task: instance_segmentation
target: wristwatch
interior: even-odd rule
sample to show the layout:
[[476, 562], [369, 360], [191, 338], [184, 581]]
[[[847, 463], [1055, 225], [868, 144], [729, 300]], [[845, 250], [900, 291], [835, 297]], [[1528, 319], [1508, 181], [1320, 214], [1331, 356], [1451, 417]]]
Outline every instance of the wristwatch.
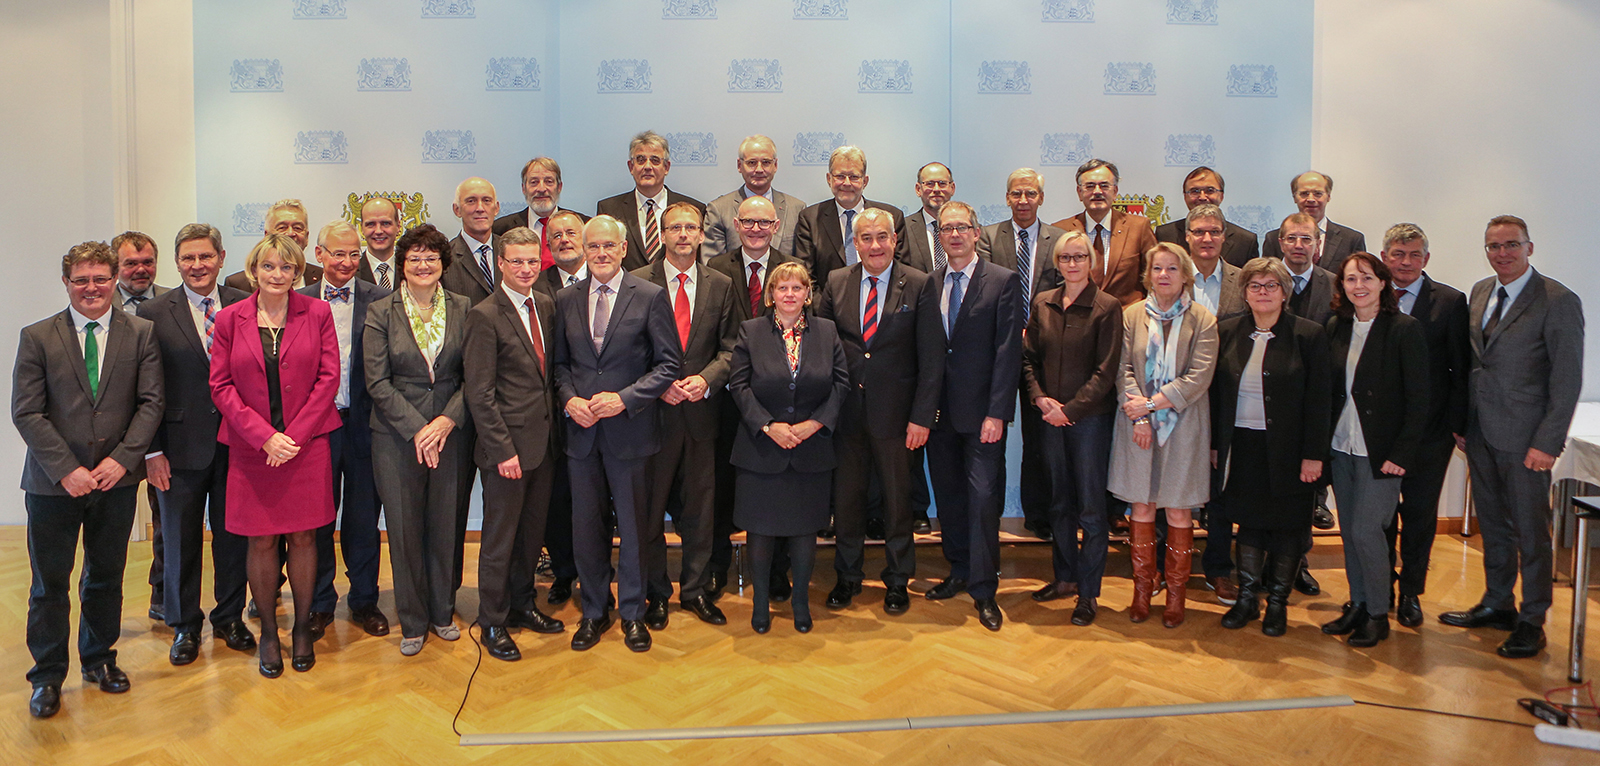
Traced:
[[770, 422], [762, 426], [762, 433], [770, 433], [770, 428], [773, 422]]
[[1153, 412], [1156, 410], [1156, 406], [1152, 398], [1147, 398], [1145, 405], [1148, 412]]

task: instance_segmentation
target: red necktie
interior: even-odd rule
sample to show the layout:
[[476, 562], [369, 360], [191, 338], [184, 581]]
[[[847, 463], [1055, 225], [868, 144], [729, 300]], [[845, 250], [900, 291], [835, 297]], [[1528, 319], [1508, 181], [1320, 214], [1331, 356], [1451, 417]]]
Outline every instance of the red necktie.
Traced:
[[541, 246], [541, 271], [550, 268], [555, 265], [551, 251], [548, 242], [548, 216], [539, 218]]
[[538, 361], [541, 374], [545, 373], [546, 363], [545, 347], [537, 318], [534, 301], [531, 296], [525, 299], [524, 306], [528, 312], [529, 322], [529, 329], [534, 351]]
[[674, 313], [681, 344], [686, 350], [691, 326], [691, 310], [686, 290], [686, 282], [689, 276], [685, 273], [681, 273], [677, 276], [679, 283], [674, 304]]
[[762, 287], [759, 276], [759, 271], [762, 266], [758, 263], [751, 263], [750, 268], [750, 278], [748, 284], [748, 293], [752, 318], [761, 315], [761, 299]]
[[878, 277], [867, 276], [870, 284], [862, 323], [862, 337], [865, 344], [870, 345], [876, 330], [878, 321]]

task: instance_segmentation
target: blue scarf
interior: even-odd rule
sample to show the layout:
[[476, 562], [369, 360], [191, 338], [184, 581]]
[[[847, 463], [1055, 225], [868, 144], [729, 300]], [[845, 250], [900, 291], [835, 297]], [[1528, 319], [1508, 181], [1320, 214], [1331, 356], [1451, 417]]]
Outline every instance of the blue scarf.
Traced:
[[[1146, 397], [1152, 397], [1177, 376], [1177, 340], [1180, 335], [1184, 316], [1193, 299], [1187, 294], [1180, 294], [1179, 298], [1165, 311], [1160, 310], [1154, 297], [1147, 298], [1144, 303], [1148, 318], [1145, 375]], [[1164, 445], [1177, 425], [1178, 412], [1170, 407], [1151, 412], [1157, 444]], [[1166, 322], [1171, 322], [1170, 331], [1164, 336], [1161, 325]]]

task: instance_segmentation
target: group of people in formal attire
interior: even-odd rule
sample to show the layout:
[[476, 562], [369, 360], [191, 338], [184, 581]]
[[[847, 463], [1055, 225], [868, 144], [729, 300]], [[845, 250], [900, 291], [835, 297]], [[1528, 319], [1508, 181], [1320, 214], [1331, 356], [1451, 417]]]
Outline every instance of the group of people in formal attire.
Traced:
[[[883, 611], [906, 613], [930, 486], [949, 574], [922, 594], [933, 601], [969, 594], [981, 625], [996, 631], [1007, 424], [1021, 417], [1021, 499], [1029, 530], [1053, 542], [1052, 570], [1033, 600], [1074, 598], [1073, 625], [1096, 620], [1112, 527], [1127, 524], [1133, 568], [1132, 621], [1144, 622], [1164, 589], [1163, 626], [1183, 624], [1198, 527], [1205, 529], [1204, 582], [1229, 609], [1221, 625], [1283, 635], [1291, 590], [1316, 588], [1304, 566], [1320, 496], [1331, 483], [1352, 597], [1325, 632], [1371, 647], [1389, 635], [1389, 615], [1416, 627], [1445, 470], [1456, 446], [1466, 449], [1484, 538], [1486, 591], [1473, 609], [1439, 615], [1447, 624], [1508, 630], [1500, 655], [1536, 656], [1551, 598], [1548, 479], [1579, 396], [1583, 325], [1579, 298], [1528, 264], [1534, 248], [1522, 219], [1496, 216], [1485, 229], [1490, 276], [1465, 295], [1426, 276], [1428, 238], [1415, 224], [1392, 226], [1374, 255], [1360, 233], [1326, 220], [1333, 179], [1310, 171], [1290, 182], [1298, 209], [1263, 240], [1224, 219], [1222, 174], [1202, 166], [1183, 181], [1188, 216], [1160, 227], [1117, 208], [1117, 166], [1091, 159], [1074, 176], [1083, 212], [1051, 225], [1039, 220], [1045, 178], [1025, 167], [1005, 179], [1009, 220], [982, 227], [941, 162], [918, 170], [915, 214], [866, 198], [867, 158], [856, 146], [834, 150], [825, 176], [833, 196], [812, 206], [772, 188], [778, 164], [772, 140], [754, 135], [739, 146], [740, 187], [706, 205], [667, 188], [669, 143], [647, 130], [629, 144], [634, 189], [599, 202], [593, 218], [560, 207], [560, 165], [542, 156], [522, 168], [526, 210], [501, 217], [494, 186], [474, 177], [456, 187], [454, 239], [427, 222], [402, 231], [396, 205], [382, 196], [312, 235], [303, 205], [287, 199], [269, 209], [264, 236], [225, 280], [222, 233], [204, 222], [182, 227], [173, 245], [182, 287], [156, 288], [157, 243], [138, 231], [73, 247], [61, 261], [69, 308], [22, 330], [14, 375], [13, 419], [29, 449], [23, 474], [32, 570], [28, 625], [34, 716], [54, 715], [69, 665], [69, 575], [83, 537], [79, 655], [83, 678], [110, 693], [130, 688], [116, 660], [124, 570], [139, 481], [148, 479], [156, 530], [150, 615], [173, 628], [172, 665], [195, 662], [205, 620], [231, 649], [257, 652], [262, 676], [284, 672], [277, 604], [284, 583], [293, 595], [290, 666], [307, 672], [335, 610], [336, 541], [347, 569], [349, 618], [373, 636], [391, 632], [378, 603], [379, 511], [387, 531], [402, 655], [461, 637], [456, 606], [474, 475], [483, 483], [477, 622], [491, 657], [518, 660], [514, 629], [559, 635], [567, 626], [539, 608], [538, 563], [549, 559], [548, 605], [580, 596], [573, 650], [595, 647], [619, 615], [624, 645], [642, 653], [670, 620], [666, 519], [682, 542], [677, 595], [682, 611], [719, 626], [735, 531], [742, 530], [753, 576], [752, 630], [772, 630], [772, 604], [787, 602], [795, 631], [809, 632], [818, 533], [835, 538], [829, 608], [846, 608], [862, 591], [868, 537], [884, 539]], [[201, 613], [203, 534], [210, 528], [215, 608]]]

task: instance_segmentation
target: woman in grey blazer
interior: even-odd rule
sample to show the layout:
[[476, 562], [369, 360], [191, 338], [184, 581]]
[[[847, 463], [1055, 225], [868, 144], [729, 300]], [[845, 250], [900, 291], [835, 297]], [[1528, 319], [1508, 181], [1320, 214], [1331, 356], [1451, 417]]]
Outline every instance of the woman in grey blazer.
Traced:
[[452, 619], [452, 586], [459, 468], [471, 448], [455, 430], [466, 418], [462, 385], [467, 298], [444, 290], [438, 282], [449, 265], [449, 241], [433, 225], [423, 224], [402, 235], [395, 248], [402, 260], [402, 285], [395, 292], [370, 306], [364, 330], [364, 368], [373, 405], [371, 422], [374, 471], [387, 521], [397, 609], [402, 628], [401, 653], [409, 657], [420, 652], [429, 627], [443, 640], [457, 640], [461, 634]]

